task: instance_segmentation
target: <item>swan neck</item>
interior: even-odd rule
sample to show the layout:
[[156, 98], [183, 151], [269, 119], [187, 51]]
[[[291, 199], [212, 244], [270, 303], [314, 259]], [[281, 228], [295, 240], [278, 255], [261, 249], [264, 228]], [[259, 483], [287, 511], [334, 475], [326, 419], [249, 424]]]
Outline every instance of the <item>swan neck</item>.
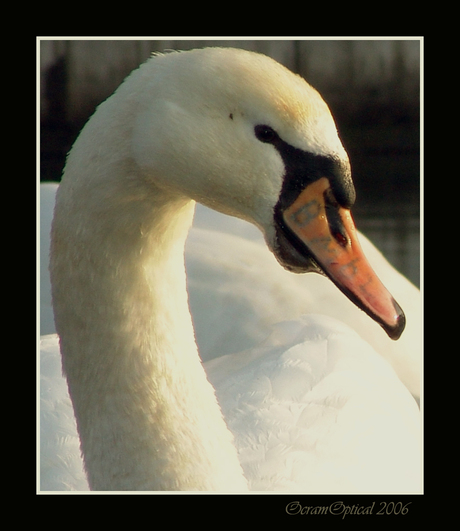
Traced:
[[184, 253], [185, 240], [193, 217], [194, 203], [182, 197], [176, 197], [150, 186], [133, 186], [121, 194], [118, 186], [102, 187], [104, 200], [88, 194], [88, 190], [71, 180], [72, 165], [58, 192], [53, 224], [50, 267], [56, 326], [60, 339], [63, 364], [76, 417], [90, 487], [95, 490], [184, 490], [243, 491], [246, 486], [231, 435], [224, 421], [212, 387], [207, 379], [198, 355], [187, 298]]

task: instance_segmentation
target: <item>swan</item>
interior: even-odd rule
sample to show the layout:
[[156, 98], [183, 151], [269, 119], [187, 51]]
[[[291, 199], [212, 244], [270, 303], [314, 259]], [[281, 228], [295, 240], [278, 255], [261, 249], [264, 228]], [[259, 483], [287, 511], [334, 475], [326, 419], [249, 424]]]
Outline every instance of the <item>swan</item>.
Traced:
[[[183, 250], [197, 202], [250, 222], [261, 229], [267, 246], [286, 269], [296, 272], [315, 271], [324, 274], [394, 339], [401, 335], [405, 322], [403, 311], [373, 273], [360, 248], [349, 209], [355, 200], [349, 164], [326, 103], [306, 82], [266, 56], [233, 49], [206, 49], [155, 56], [133, 72], [87, 123], [70, 152], [56, 200], [51, 240], [50, 269], [54, 315], [64, 371], [75, 418], [88, 485], [93, 490], [196, 490], [234, 492], [250, 490], [299, 490], [303, 492], [419, 490], [419, 414], [417, 405], [390, 365], [349, 327], [329, 317], [310, 315], [294, 322], [281, 323], [258, 349], [209, 361], [206, 373], [199, 358], [187, 298]], [[44, 350], [55, 352], [58, 340], [53, 336], [44, 339]]]

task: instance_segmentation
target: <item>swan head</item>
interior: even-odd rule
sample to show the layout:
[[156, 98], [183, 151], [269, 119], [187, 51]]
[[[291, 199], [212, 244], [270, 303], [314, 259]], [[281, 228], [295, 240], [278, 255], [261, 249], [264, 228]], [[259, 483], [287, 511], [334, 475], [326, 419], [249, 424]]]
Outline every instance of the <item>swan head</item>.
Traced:
[[153, 58], [134, 74], [142, 78], [142, 91], [136, 94], [137, 107], [132, 137], [133, 156], [144, 175], [162, 188], [184, 195], [214, 209], [252, 222], [262, 230], [268, 246], [282, 265], [289, 270], [298, 273], [314, 271], [328, 276], [350, 299], [383, 327], [390, 337], [397, 339], [405, 328], [404, 314], [372, 270], [362, 252], [350, 212], [355, 196], [348, 157], [339, 138], [330, 110], [318, 92], [303, 79], [266, 56], [237, 49], [209, 48], [184, 52], [176, 52]]

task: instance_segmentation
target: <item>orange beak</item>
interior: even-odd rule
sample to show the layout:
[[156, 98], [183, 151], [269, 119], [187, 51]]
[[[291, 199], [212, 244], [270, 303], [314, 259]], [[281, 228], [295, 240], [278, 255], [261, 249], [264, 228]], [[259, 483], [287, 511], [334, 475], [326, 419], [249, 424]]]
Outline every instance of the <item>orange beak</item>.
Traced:
[[405, 317], [402, 310], [381, 282], [365, 257], [357, 237], [357, 232], [350, 211], [340, 206], [335, 199], [328, 179], [323, 177], [310, 184], [302, 191], [294, 202], [282, 212], [282, 222], [299, 241], [295, 243], [305, 245], [322, 272], [326, 274], [347, 297], [381, 325], [392, 339], [398, 339], [405, 328]]

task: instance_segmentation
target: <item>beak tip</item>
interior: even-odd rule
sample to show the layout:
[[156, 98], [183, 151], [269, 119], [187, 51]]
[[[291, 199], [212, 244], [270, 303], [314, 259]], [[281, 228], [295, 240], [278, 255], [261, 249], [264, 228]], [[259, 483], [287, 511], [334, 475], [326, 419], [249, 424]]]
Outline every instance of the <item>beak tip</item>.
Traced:
[[397, 302], [393, 298], [393, 304], [395, 309], [396, 315], [396, 323], [391, 325], [385, 324], [384, 323], [383, 327], [388, 335], [392, 340], [396, 340], [400, 338], [405, 328], [406, 322], [406, 318], [404, 313], [402, 309]]

